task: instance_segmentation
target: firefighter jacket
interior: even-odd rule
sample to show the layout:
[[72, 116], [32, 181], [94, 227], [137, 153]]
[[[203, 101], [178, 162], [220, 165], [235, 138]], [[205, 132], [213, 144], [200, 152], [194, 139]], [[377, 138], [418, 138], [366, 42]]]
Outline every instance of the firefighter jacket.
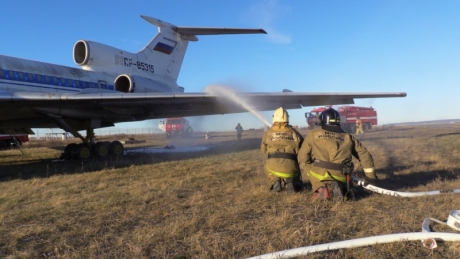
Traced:
[[[365, 172], [370, 172], [374, 173], [374, 164], [372, 156], [362, 144], [350, 134], [343, 131], [340, 126], [325, 126], [313, 130], [308, 133], [298, 155], [299, 165], [302, 171], [307, 174], [310, 178], [313, 177], [320, 181], [327, 180], [334, 180], [346, 182], [346, 178], [343, 174], [342, 170], [333, 166], [327, 166], [331, 163], [339, 166], [347, 164], [352, 161], [352, 156], [356, 157], [360, 162]], [[321, 165], [320, 161], [327, 162]]]
[[261, 144], [261, 151], [268, 156], [265, 165], [265, 170], [269, 175], [282, 178], [293, 178], [299, 176], [300, 174], [299, 166], [297, 160], [297, 155], [304, 139], [298, 132], [285, 122], [275, 122], [264, 135]]

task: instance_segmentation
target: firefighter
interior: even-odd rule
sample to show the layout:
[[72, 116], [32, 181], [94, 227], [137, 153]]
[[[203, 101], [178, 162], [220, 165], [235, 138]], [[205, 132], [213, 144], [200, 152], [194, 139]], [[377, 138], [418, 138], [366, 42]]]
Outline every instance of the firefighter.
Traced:
[[241, 125], [240, 124], [239, 122], [235, 128], [236, 132], [237, 130], [237, 136], [238, 140], [241, 140], [242, 132], [243, 134], [243, 129]]
[[191, 137], [193, 133], [193, 128], [189, 125], [188, 124], [187, 131], [187, 137]]
[[362, 121], [358, 115], [356, 118], [356, 135], [363, 134], [364, 134], [363, 128], [363, 124]]
[[261, 151], [268, 156], [264, 167], [271, 185], [270, 190], [273, 192], [279, 192], [285, 189], [290, 194], [301, 190], [302, 186], [302, 182], [299, 165], [297, 159], [297, 155], [303, 141], [303, 137], [294, 129], [289, 124], [289, 117], [288, 113], [284, 108], [280, 107], [274, 111], [272, 126], [265, 132], [261, 144]]
[[313, 199], [333, 199], [337, 201], [343, 200], [346, 193], [347, 181], [346, 174], [350, 175], [353, 170], [352, 156], [356, 157], [359, 161], [364, 170], [364, 181], [371, 183], [375, 183], [377, 179], [374, 169], [374, 164], [372, 156], [362, 144], [350, 134], [343, 131], [340, 125], [340, 115], [336, 110], [329, 108], [321, 113], [320, 118], [320, 127], [309, 132], [306, 137], [302, 145], [298, 155], [299, 163], [302, 172], [308, 176], [312, 185], [312, 190], [314, 190]]

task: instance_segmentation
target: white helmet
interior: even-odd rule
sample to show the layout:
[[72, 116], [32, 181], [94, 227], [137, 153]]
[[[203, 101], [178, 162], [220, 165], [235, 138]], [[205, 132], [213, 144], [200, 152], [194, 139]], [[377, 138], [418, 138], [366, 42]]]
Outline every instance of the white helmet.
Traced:
[[278, 122], [289, 122], [289, 117], [288, 113], [284, 108], [280, 107], [281, 108], [276, 109], [273, 116], [273, 123]]

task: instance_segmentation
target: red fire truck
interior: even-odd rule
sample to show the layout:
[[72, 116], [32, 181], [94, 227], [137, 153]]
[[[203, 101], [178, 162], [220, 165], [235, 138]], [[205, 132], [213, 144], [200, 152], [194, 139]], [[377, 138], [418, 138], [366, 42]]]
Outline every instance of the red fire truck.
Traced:
[[29, 140], [29, 138], [27, 134], [8, 135], [0, 134], [0, 150], [4, 150], [12, 148], [21, 147], [22, 145], [22, 143], [30, 141]]
[[165, 133], [166, 131], [167, 138], [179, 136], [183, 137], [187, 137], [191, 136], [192, 132], [192, 129], [187, 119], [182, 117], [178, 117], [180, 118], [168, 118], [164, 121], [160, 121], [160, 126], [159, 124], [160, 129], [164, 129]]
[[[371, 130], [372, 126], [377, 125], [377, 113], [374, 108], [370, 107], [348, 106], [341, 106], [336, 108], [335, 108], [340, 114], [341, 120], [341, 124], [343, 129], [348, 132], [355, 133], [356, 131], [356, 118], [359, 116], [363, 124], [363, 129], [365, 132]], [[315, 128], [319, 122], [319, 114], [330, 107], [322, 107], [313, 109], [309, 112], [305, 113], [306, 120], [308, 124], [308, 128], [311, 129]]]

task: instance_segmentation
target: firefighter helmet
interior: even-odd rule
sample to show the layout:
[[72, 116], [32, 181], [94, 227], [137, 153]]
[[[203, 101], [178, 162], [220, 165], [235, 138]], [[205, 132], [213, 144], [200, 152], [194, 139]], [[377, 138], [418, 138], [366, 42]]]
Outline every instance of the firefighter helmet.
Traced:
[[289, 117], [288, 113], [284, 108], [280, 107], [279, 108], [275, 110], [273, 117], [273, 123], [278, 122], [289, 122]]
[[319, 118], [320, 120], [320, 124], [321, 126], [325, 125], [334, 126], [340, 126], [340, 114], [335, 110], [331, 108], [328, 108], [320, 114]]

